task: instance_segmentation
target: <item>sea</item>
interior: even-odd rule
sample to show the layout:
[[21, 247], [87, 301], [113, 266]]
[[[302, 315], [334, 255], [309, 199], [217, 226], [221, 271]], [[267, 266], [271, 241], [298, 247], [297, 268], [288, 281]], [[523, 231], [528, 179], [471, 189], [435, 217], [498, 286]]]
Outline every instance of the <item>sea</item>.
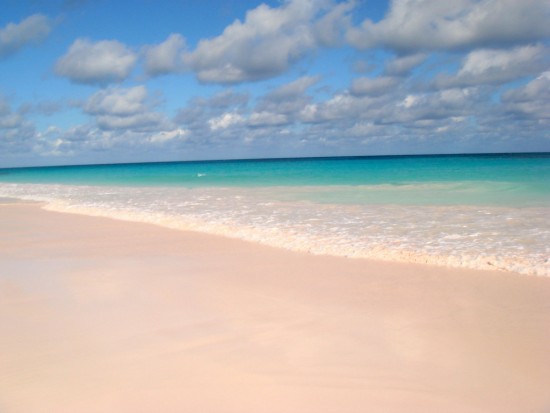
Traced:
[[347, 157], [173, 162], [19, 168], [0, 168], [0, 197], [44, 202], [46, 209], [149, 223], [176, 229], [205, 232], [308, 253], [479, 269], [500, 270], [528, 275], [550, 276], [550, 153]]

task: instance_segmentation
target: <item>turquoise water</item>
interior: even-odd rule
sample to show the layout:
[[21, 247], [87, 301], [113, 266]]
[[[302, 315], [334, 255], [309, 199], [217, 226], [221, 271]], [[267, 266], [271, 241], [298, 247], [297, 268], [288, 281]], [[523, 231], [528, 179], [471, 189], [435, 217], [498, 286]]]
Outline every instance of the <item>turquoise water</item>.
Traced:
[[327, 158], [162, 163], [0, 169], [0, 197], [14, 197], [44, 201], [53, 209], [148, 222], [175, 228], [196, 230], [240, 238], [275, 246], [313, 253], [428, 263], [460, 267], [498, 269], [523, 273], [548, 275], [550, 248], [550, 154], [507, 154], [503, 155], [475, 155]]
[[[505, 154], [507, 155], [411, 156], [293, 159], [124, 164], [0, 169], [0, 182], [37, 183], [56, 183], [77, 185], [146, 186], [173, 186], [190, 188], [213, 187], [268, 187], [273, 186], [310, 187], [303, 197], [319, 202], [352, 203], [356, 202], [365, 203], [477, 204], [506, 203], [517, 205], [546, 204], [550, 199], [550, 154]], [[330, 186], [333, 191], [314, 191], [311, 187], [324, 187]], [[292, 198], [301, 197], [291, 187]]]

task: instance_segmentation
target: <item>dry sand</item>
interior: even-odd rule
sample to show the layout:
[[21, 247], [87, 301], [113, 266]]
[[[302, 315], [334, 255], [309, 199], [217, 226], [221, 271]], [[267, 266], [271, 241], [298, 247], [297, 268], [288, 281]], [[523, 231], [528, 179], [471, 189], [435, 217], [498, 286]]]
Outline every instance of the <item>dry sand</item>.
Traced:
[[28, 204], [0, 205], [0, 412], [7, 413], [275, 412], [280, 413], [417, 412], [550, 413], [550, 279], [495, 272], [464, 271], [418, 265], [405, 265], [300, 254], [207, 235], [170, 230], [150, 225], [50, 212]]

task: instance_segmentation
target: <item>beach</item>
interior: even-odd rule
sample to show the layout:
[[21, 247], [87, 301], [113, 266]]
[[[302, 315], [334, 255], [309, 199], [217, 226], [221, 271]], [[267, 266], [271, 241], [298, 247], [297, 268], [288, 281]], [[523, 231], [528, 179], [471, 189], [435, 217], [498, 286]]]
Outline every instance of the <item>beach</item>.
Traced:
[[492, 155], [454, 155], [330, 158], [310, 158], [68, 166], [0, 169], [0, 197], [43, 202], [49, 210], [105, 217], [154, 224], [185, 231], [189, 230], [245, 240], [298, 252], [481, 270], [499, 270], [529, 275], [550, 276], [550, 176], [550, 154], [496, 154]]
[[550, 278], [498, 272], [306, 254], [198, 232], [175, 230], [149, 224], [42, 210], [39, 203], [9, 201], [0, 204], [0, 411], [4, 413], [67, 412], [314, 412], [547, 412], [550, 408]]
[[468, 0], [449, 2], [431, 0], [105, 1], [3, 1], [0, 16], [0, 413], [550, 413], [550, 0]]

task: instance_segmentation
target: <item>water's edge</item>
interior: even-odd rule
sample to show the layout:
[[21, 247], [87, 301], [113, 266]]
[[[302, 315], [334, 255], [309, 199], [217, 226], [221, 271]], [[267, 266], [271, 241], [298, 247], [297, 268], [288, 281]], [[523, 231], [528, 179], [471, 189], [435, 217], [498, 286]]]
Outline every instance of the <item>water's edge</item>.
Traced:
[[[195, 231], [244, 240], [289, 250], [315, 254], [424, 264], [462, 268], [506, 271], [529, 275], [550, 276], [549, 251], [539, 233], [532, 232], [544, 223], [536, 222], [547, 212], [531, 208], [447, 207], [427, 206], [410, 208], [386, 205], [363, 208], [356, 205], [346, 206], [321, 205], [304, 202], [280, 202], [253, 197], [250, 193], [234, 191], [184, 190], [176, 194], [159, 189], [129, 188], [125, 192], [118, 188], [114, 193], [105, 188], [94, 192], [91, 188], [17, 184], [18, 193], [0, 186], [0, 195], [42, 202], [47, 210], [154, 224], [173, 229]], [[523, 246], [539, 242], [538, 250], [528, 251]], [[522, 238], [507, 239], [504, 235], [522, 232]], [[525, 228], [524, 222], [530, 223], [531, 227]], [[502, 229], [503, 223], [511, 227]], [[489, 238], [493, 245], [487, 244]]]

